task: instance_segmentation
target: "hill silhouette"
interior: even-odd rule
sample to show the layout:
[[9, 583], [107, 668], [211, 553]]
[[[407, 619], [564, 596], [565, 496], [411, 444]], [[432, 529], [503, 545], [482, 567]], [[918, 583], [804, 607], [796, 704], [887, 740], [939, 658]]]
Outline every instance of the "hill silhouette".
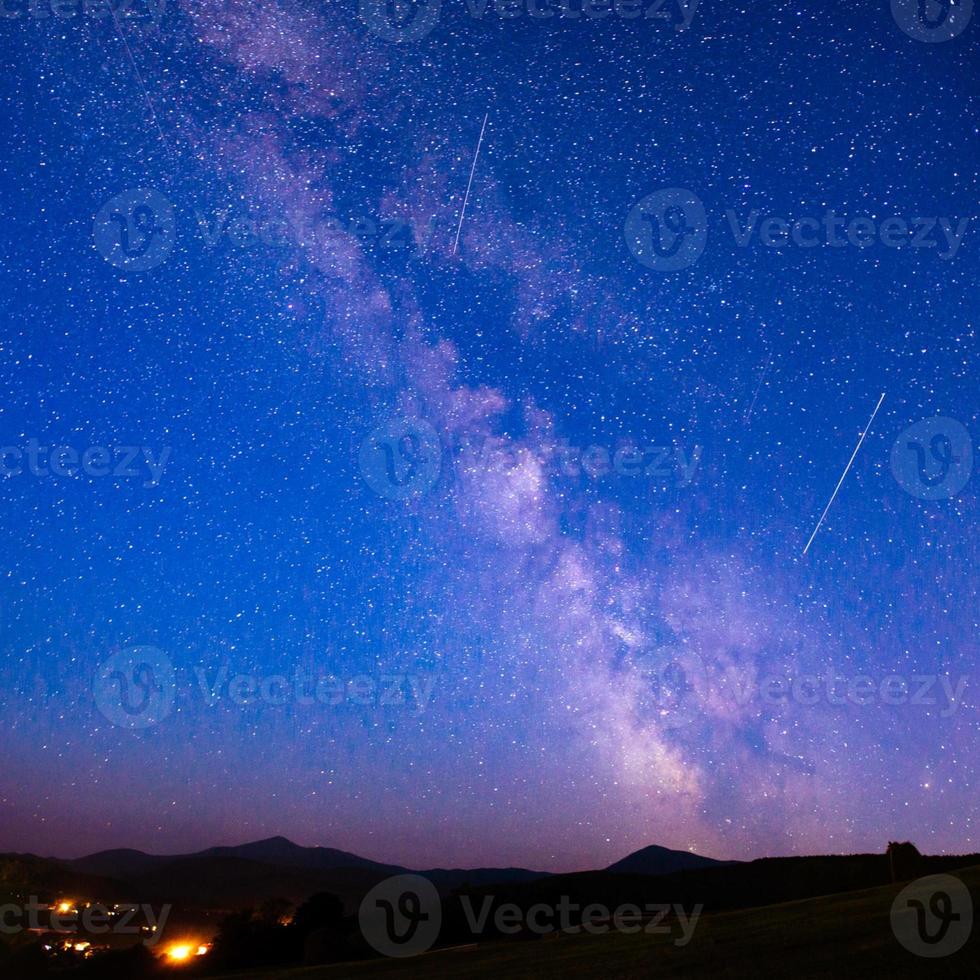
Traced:
[[197, 853], [193, 857], [229, 857], [246, 859], [279, 866], [312, 869], [357, 868], [374, 870], [387, 874], [405, 873], [408, 869], [401, 866], [377, 862], [346, 851], [324, 847], [303, 847], [281, 836], [235, 846], [213, 847]]
[[679, 871], [710, 867], [732, 862], [723, 862], [690, 852], [673, 850], [656, 845], [649, 845], [608, 866], [605, 870], [614, 873], [651, 874], [663, 874]]

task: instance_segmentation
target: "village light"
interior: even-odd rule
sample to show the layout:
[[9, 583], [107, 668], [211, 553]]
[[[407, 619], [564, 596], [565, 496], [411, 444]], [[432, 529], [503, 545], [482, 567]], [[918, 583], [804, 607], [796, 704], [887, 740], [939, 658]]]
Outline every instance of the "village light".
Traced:
[[185, 962], [191, 957], [193, 950], [193, 946], [186, 944], [177, 944], [169, 947], [166, 952], [167, 958], [173, 962]]

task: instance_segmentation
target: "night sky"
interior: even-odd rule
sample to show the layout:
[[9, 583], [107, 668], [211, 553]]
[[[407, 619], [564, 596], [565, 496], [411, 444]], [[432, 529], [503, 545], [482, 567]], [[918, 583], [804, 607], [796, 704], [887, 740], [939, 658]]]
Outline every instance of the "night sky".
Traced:
[[980, 22], [966, 2], [754, 3], [571, 4], [534, 17], [526, 6], [454, 0], [402, 20], [380, 2], [113, 0], [113, 11], [66, 0], [8, 0], [0, 26], [2, 69], [0, 416], [0, 849], [71, 856], [114, 846], [173, 853], [280, 834], [414, 867], [520, 865], [551, 871], [603, 866], [650, 842], [724, 858], [883, 850], [889, 840], [912, 840], [926, 853], [980, 850], [977, 537], [978, 341]]

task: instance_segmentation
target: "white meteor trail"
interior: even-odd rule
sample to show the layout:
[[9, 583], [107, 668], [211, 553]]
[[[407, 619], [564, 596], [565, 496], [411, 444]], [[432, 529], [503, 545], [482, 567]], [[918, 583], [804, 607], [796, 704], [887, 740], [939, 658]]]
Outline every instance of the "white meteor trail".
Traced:
[[803, 551], [803, 556], [806, 554], [821, 526], [841, 487], [872, 424], [885, 398], [885, 393], [882, 393], [878, 403], [865, 429], [862, 433], [853, 453], [839, 481], [812, 534]]
[[119, 21], [112, 3], [109, 3], [109, 8], [115, 27], [116, 32], [123, 45], [129, 61], [133, 69], [153, 123], [171, 161], [175, 159], [173, 150], [161, 127], [153, 104], [143, 77], [140, 71], [122, 27]]
[[466, 208], [474, 176], [478, 158], [489, 114], [487, 113], [485, 116], [476, 148], [461, 211], [456, 235], [452, 251], [452, 255], [456, 254]]
[[773, 362], [773, 352], [770, 352], [770, 356], [763, 372], [760, 378], [750, 405], [742, 421], [746, 424], [750, 419], [766, 376]]

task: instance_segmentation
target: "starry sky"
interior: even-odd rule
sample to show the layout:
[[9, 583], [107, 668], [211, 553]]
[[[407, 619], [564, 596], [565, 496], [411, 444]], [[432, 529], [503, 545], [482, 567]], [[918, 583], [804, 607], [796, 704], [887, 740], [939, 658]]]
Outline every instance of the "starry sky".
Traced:
[[[2, 33], [0, 428], [0, 849], [72, 856], [115, 846], [173, 853], [279, 834], [413, 867], [511, 865], [561, 871], [605, 865], [650, 842], [724, 858], [882, 850], [891, 838], [937, 853], [980, 850], [977, 481], [971, 472], [978, 422], [978, 22], [969, 3], [679, 3], [559, 8], [453, 0], [420, 11], [352, 0], [114, 0], [111, 6], [7, 2]], [[842, 680], [777, 696], [768, 684], [830, 673]], [[777, 233], [804, 218], [810, 245]], [[868, 677], [869, 696], [838, 696]]]

